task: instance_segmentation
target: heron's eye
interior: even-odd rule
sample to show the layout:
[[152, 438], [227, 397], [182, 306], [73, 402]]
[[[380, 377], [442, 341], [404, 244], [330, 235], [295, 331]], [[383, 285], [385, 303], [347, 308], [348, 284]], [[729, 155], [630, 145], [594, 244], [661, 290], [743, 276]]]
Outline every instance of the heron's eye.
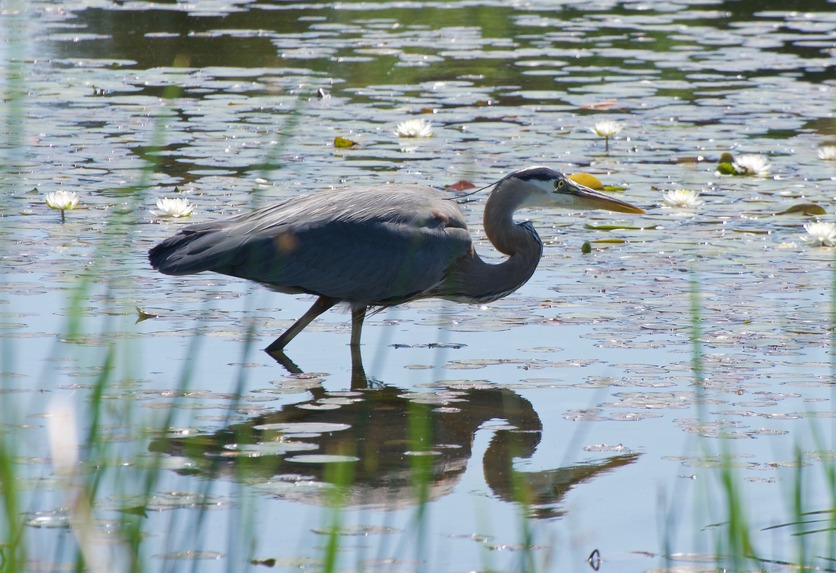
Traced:
[[558, 190], [563, 188], [565, 184], [566, 183], [562, 180], [558, 180], [555, 184], [555, 189]]

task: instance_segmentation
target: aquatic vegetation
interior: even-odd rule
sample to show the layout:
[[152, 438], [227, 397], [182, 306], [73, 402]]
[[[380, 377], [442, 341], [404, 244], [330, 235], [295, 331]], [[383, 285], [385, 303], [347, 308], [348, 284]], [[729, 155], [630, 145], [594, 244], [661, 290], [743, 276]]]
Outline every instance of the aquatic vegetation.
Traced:
[[158, 211], [151, 211], [156, 216], [177, 218], [190, 216], [193, 211], [193, 205], [185, 198], [162, 198], [157, 200], [156, 204]]
[[460, 180], [456, 182], [444, 186], [445, 189], [452, 191], [465, 191], [477, 188], [471, 181], [465, 180]]
[[756, 154], [744, 154], [735, 158], [729, 153], [722, 153], [717, 172], [724, 175], [764, 177], [768, 175], [771, 165], [765, 156]]
[[737, 175], [748, 175], [760, 177], [764, 177], [768, 175], [770, 166], [771, 166], [766, 157], [762, 155], [752, 154], [745, 154], [737, 157], [731, 165], [735, 170]]
[[622, 185], [606, 185], [595, 176], [584, 172], [568, 174], [569, 179], [584, 186], [597, 191], [601, 191], [616, 192], [625, 191], [626, 187]]
[[700, 193], [697, 191], [685, 189], [677, 189], [663, 193], [663, 199], [664, 205], [669, 207], [692, 208], [703, 204], [704, 202], [699, 197]]
[[333, 142], [334, 147], [339, 149], [350, 148], [356, 146], [357, 142], [348, 138], [337, 136]]
[[813, 203], [800, 203], [791, 206], [779, 212], [776, 212], [775, 215], [781, 215], [800, 214], [805, 216], [822, 215], [826, 214], [826, 210], [820, 205]]
[[595, 190], [604, 190], [604, 185], [596, 176], [586, 173], [580, 172], [578, 173], [573, 173], [568, 175], [569, 179], [575, 182]]
[[45, 198], [46, 203], [51, 209], [60, 210], [62, 222], [65, 220], [65, 211], [75, 209], [79, 203], [80, 199], [76, 193], [63, 190], [59, 190], [47, 194]]
[[721, 155], [717, 170], [718, 173], [723, 175], [764, 177], [768, 176], [771, 165], [768, 161], [768, 157], [757, 154], [744, 154], [735, 158], [730, 153], [726, 152]]
[[595, 125], [590, 129], [596, 136], [608, 138], [616, 135], [624, 128], [620, 123], [610, 120], [602, 120], [595, 123]]
[[623, 125], [613, 120], [602, 120], [597, 122], [590, 129], [591, 132], [600, 137], [605, 138], [605, 149], [608, 150], [608, 142], [610, 137], [614, 137], [616, 135], [623, 129]]
[[75, 209], [79, 202], [79, 196], [74, 192], [68, 192], [64, 190], [59, 190], [51, 193], [48, 193], [45, 199], [46, 203], [50, 208], [58, 210], [70, 210]]
[[836, 246], [836, 224], [828, 222], [813, 222], [803, 225], [807, 235], [800, 237], [808, 244], [814, 246]]
[[[153, 18], [151, 3], [51, 3], [54, 11], [4, 11], [3, 192], [0, 207], [4, 237], [0, 460], [0, 570], [172, 571], [274, 570], [559, 571], [582, 567], [636, 570], [833, 571], [836, 539], [832, 363], [836, 341], [836, 251], [801, 226], [834, 217], [832, 99], [820, 84], [829, 59], [822, 32], [829, 15], [820, 2], [804, 10], [761, 10], [754, 16], [748, 3], [729, 3], [716, 11], [699, 3], [649, 4], [631, 18], [616, 3], [580, 17], [584, 3], [566, 3], [575, 44], [560, 36], [561, 15], [531, 6], [459, 2], [354, 3], [350, 20], [304, 1], [273, 12], [248, 3], [171, 3], [168, 19]], [[657, 208], [633, 224], [615, 215], [531, 213], [548, 251], [532, 289], [492, 305], [435, 307], [418, 303], [378, 314], [364, 349], [373, 388], [352, 391], [344, 348], [348, 316], [331, 316], [311, 331], [311, 345], [291, 354], [306, 374], [290, 374], [260, 351], [255, 333], [284, 326], [304, 303], [219, 277], [190, 280], [155, 276], [141, 254], [170, 227], [192, 220], [151, 215], [159, 197], [185, 197], [219, 217], [309, 191], [357, 183], [446, 182], [450, 200], [500, 177], [511, 165], [554, 164], [628, 187], [631, 199]], [[775, 163], [765, 178], [737, 172], [729, 155], [727, 176], [713, 176], [722, 151], [763, 154]], [[43, 200], [55, 189], [73, 190], [83, 199], [64, 225]], [[600, 136], [588, 129], [603, 118], [622, 122], [613, 154], [600, 153]], [[662, 194], [681, 186], [701, 191], [697, 208], [667, 207]], [[395, 125], [417, 117], [433, 125], [432, 139], [400, 138]], [[294, 426], [251, 431], [250, 419], [284, 413]], [[623, 475], [610, 454], [650, 449]], [[478, 192], [462, 209], [483, 243]], [[75, 407], [75, 423], [47, 407], [63, 398]], [[533, 410], [544, 430], [518, 424]], [[331, 428], [313, 437], [306, 416]], [[586, 462], [604, 463], [597, 485]], [[515, 395], [520, 388], [533, 399], [528, 411]], [[337, 136], [359, 140], [355, 147], [339, 148]], [[49, 431], [66, 433], [50, 449]]]
[[433, 132], [432, 125], [422, 118], [418, 118], [398, 123], [395, 132], [398, 137], [409, 138], [427, 138], [432, 136]]
[[820, 159], [829, 161], [836, 160], [836, 145], [827, 145], [821, 147], [817, 150], [817, 154]]

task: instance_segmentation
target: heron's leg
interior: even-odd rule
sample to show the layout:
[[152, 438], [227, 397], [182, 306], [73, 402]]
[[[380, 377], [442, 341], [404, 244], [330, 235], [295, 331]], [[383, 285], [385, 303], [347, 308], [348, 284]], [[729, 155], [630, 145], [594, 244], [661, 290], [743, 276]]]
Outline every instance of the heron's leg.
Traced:
[[360, 344], [361, 335], [363, 324], [366, 314], [366, 306], [356, 308], [352, 308], [352, 326], [350, 344], [351, 348], [357, 348]]
[[301, 317], [289, 328], [264, 350], [269, 353], [280, 351], [300, 332], [311, 322], [320, 315], [337, 304], [338, 300], [327, 297], [320, 296], [305, 314]]

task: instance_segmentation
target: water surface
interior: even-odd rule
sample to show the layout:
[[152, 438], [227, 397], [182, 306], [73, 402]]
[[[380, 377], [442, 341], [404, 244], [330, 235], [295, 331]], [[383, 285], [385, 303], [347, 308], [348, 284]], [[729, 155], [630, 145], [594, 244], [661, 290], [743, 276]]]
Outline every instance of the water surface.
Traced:
[[[638, 2], [213, 2], [11, 3], [2, 16], [3, 156], [0, 238], [4, 435], [17, 464], [19, 507], [31, 570], [72, 567], [75, 554], [68, 497], [46, 437], [54, 403], [73, 405], [82, 437], [95, 421], [103, 447], [83, 450], [80, 480], [99, 475], [94, 511], [104, 554], [122, 569], [126, 559], [120, 528], [130, 514], [142, 532], [141, 566], [149, 570], [322, 570], [333, 520], [340, 521], [338, 564], [343, 570], [430, 571], [508, 570], [585, 571], [594, 549], [608, 571], [696, 570], [717, 558], [716, 537], [728, 506], [717, 475], [721, 452], [733, 458], [760, 566], [777, 572], [804, 547], [810, 563], [832, 568], [832, 528], [815, 520], [793, 527], [792, 488], [803, 479], [805, 512], [827, 511], [835, 501], [825, 476], [834, 452], [833, 249], [806, 245], [802, 225], [813, 220], [834, 222], [834, 162], [819, 158], [820, 147], [833, 144], [835, 15], [832, 2]], [[303, 375], [291, 375], [260, 350], [309, 307], [309, 298], [278, 295], [224, 276], [165, 277], [149, 269], [146, 249], [186, 224], [227, 216], [267, 202], [348, 184], [421, 183], [442, 186], [464, 179], [482, 186], [531, 163], [594, 174], [648, 214], [527, 212], [547, 246], [535, 277], [515, 294], [485, 307], [424, 300], [369, 317], [362, 351], [367, 380], [352, 376], [348, 313], [328, 312], [287, 348]], [[732, 177], [715, 173], [722, 152], [765, 155], [772, 166], [764, 177]], [[186, 196], [196, 207], [187, 221], [154, 217], [155, 201], [163, 197]], [[699, 190], [704, 204], [690, 210], [662, 206], [662, 192], [680, 188]], [[62, 218], [43, 203], [46, 192], [75, 190], [82, 204]], [[416, 117], [432, 122], [432, 138], [404, 140], [393, 133], [397, 123]], [[498, 261], [480, 227], [482, 202], [463, 207], [482, 254]], [[589, 129], [602, 118], [619, 121], [624, 129], [607, 144]], [[776, 214], [800, 203], [818, 203], [825, 215]], [[89, 417], [99, 376], [106, 376], [99, 420]], [[426, 509], [416, 503], [415, 475], [427, 477]], [[329, 483], [345, 482], [337, 513]], [[333, 147], [337, 135], [358, 142], [351, 150]], [[137, 322], [137, 307], [155, 317]]]

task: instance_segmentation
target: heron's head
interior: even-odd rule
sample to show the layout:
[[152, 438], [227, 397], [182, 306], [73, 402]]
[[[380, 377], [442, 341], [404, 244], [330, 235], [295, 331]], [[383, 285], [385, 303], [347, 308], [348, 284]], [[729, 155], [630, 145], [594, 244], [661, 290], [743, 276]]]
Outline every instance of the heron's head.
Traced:
[[523, 204], [530, 206], [539, 206], [558, 207], [577, 210], [598, 209], [627, 213], [642, 214], [646, 211], [631, 204], [594, 190], [575, 182], [562, 173], [547, 167], [538, 166], [527, 168], [511, 173], [503, 180], [506, 184], [521, 185], [529, 192]]

